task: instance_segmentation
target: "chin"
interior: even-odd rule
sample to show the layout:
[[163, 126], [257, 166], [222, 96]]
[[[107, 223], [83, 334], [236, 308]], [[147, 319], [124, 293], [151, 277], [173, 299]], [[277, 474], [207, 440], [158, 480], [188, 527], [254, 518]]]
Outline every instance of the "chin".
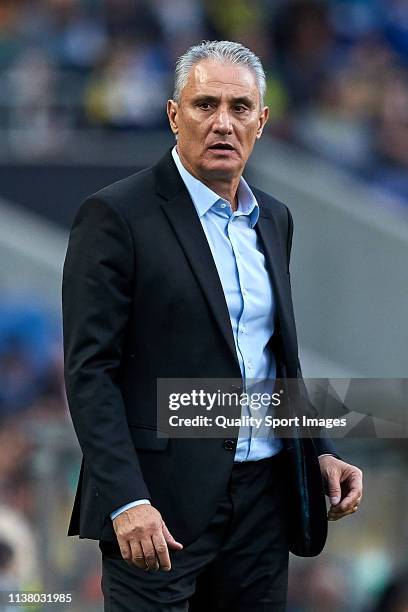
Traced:
[[203, 168], [204, 172], [210, 174], [215, 177], [218, 176], [222, 177], [235, 176], [241, 172], [241, 165], [237, 164], [236, 160], [215, 160], [205, 164]]

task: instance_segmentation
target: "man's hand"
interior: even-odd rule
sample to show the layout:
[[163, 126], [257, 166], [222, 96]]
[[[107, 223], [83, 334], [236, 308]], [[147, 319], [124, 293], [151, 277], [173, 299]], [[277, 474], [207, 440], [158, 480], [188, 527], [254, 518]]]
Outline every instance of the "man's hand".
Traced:
[[328, 520], [334, 521], [356, 512], [361, 501], [363, 492], [362, 477], [362, 473], [360, 469], [332, 456], [322, 456], [319, 460], [321, 472], [323, 478], [326, 494], [330, 499], [331, 506], [328, 513]]
[[171, 564], [168, 549], [181, 550], [183, 545], [175, 541], [166, 526], [158, 510], [148, 504], [143, 504], [131, 508], [118, 515], [113, 521], [113, 525], [123, 559], [129, 563], [133, 563], [138, 567], [147, 571], [151, 569], [156, 571], [160, 569], [168, 572], [171, 568]]

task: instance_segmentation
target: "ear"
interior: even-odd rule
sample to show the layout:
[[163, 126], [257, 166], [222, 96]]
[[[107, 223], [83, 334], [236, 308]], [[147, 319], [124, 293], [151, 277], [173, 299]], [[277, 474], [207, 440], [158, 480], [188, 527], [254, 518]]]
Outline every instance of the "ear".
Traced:
[[178, 103], [173, 100], [168, 100], [167, 105], [167, 114], [172, 132], [176, 135], [178, 134], [178, 122], [177, 118], [178, 110]]
[[258, 139], [260, 139], [265, 125], [268, 119], [269, 115], [269, 109], [266, 105], [262, 110], [259, 116], [258, 123], [258, 127], [256, 137]]

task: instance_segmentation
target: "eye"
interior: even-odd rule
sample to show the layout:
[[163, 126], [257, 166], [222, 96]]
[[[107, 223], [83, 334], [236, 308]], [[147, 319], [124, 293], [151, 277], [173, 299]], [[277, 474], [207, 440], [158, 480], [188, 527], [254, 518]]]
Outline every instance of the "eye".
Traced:
[[235, 105], [234, 107], [234, 111], [240, 113], [244, 112], [248, 109], [243, 105]]
[[209, 110], [211, 107], [210, 103], [205, 101], [202, 101], [197, 103], [197, 107], [203, 110]]

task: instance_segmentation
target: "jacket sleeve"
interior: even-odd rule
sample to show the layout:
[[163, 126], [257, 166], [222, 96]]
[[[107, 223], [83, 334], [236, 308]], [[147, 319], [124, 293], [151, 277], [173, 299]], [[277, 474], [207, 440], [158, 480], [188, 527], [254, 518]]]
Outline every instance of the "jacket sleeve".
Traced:
[[136, 499], [151, 498], [144, 482], [136, 452], [132, 443], [123, 400], [118, 381], [125, 334], [130, 314], [134, 276], [134, 257], [132, 237], [126, 221], [114, 206], [98, 199], [90, 198], [83, 203], [75, 219], [71, 232], [64, 266], [62, 294], [64, 346], [64, 372], [68, 403], [74, 426], [95, 493], [99, 498], [103, 513], [107, 516], [116, 509]]

